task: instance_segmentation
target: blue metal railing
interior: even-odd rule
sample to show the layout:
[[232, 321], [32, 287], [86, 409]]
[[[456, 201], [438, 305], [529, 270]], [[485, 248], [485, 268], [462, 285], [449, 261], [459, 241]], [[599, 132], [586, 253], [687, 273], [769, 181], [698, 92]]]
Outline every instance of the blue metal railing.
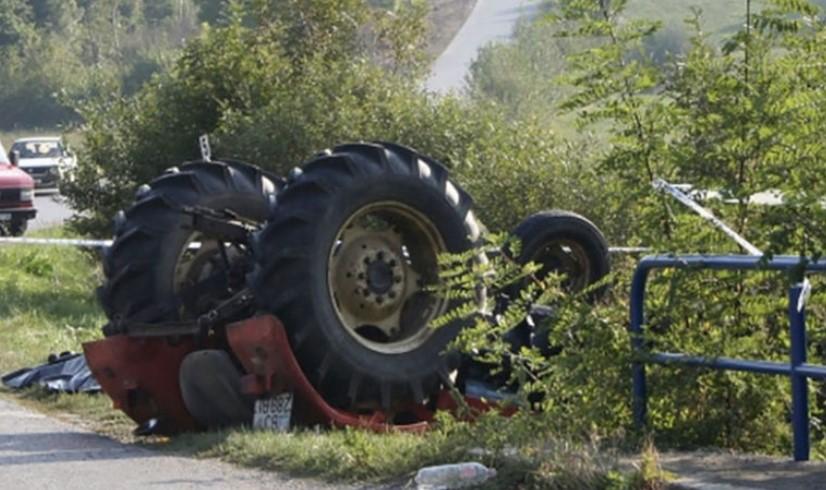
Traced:
[[801, 301], [803, 284], [794, 284], [789, 289], [789, 305], [788, 310], [791, 339], [789, 363], [755, 360], [745, 360], [722, 357], [713, 358], [676, 353], [649, 352], [644, 339], [644, 304], [646, 287], [649, 271], [657, 269], [765, 270], [788, 271], [801, 268], [806, 272], [826, 272], [826, 261], [801, 263], [801, 258], [796, 256], [778, 256], [766, 261], [759, 256], [731, 255], [717, 256], [688, 255], [684, 256], [649, 256], [642, 259], [635, 270], [631, 288], [630, 327], [632, 348], [635, 354], [632, 370], [633, 382], [633, 413], [635, 422], [639, 428], [645, 427], [647, 412], [647, 393], [645, 363], [670, 364], [680, 364], [722, 370], [730, 370], [789, 376], [791, 380], [792, 396], [792, 425], [794, 441], [794, 460], [805, 461], [809, 459], [810, 448], [809, 441], [808, 378], [826, 379], [826, 366], [806, 364], [805, 301]]

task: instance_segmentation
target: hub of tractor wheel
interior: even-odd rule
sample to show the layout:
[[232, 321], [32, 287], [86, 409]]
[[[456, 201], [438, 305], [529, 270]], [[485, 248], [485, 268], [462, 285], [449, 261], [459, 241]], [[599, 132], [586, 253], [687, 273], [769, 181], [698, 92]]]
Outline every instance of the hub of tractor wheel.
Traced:
[[334, 301], [337, 313], [347, 332], [364, 345], [377, 352], [391, 353], [408, 351], [421, 345], [431, 334], [427, 322], [443, 310], [444, 302], [426, 292], [426, 284], [433, 284], [438, 279], [437, 256], [446, 249], [432, 222], [422, 214], [399, 203], [385, 202], [370, 205], [356, 212], [341, 229], [329, 258], [329, 292]]

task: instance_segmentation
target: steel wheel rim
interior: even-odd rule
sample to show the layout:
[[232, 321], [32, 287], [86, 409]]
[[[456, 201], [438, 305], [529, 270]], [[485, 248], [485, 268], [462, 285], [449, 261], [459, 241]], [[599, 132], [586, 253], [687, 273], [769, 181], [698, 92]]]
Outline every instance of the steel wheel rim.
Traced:
[[[173, 293], [182, 301], [178, 310], [179, 316], [183, 319], [193, 319], [219, 304], [221, 300], [229, 296], [229, 286], [219, 294], [208, 294], [200, 295], [196, 305], [187, 304], [183, 295], [187, 288], [193, 287], [203, 281], [207, 280], [221, 269], [228, 274], [220, 249], [222, 243], [196, 232], [190, 235], [182, 247], [177, 259], [173, 279]], [[237, 261], [244, 251], [236, 249], [235, 244], [224, 244], [230, 262]]]
[[588, 255], [582, 245], [574, 241], [561, 239], [551, 241], [543, 245], [541, 249], [530, 259], [541, 267], [537, 274], [541, 279], [551, 272], [557, 272], [563, 275], [562, 286], [571, 291], [581, 291], [589, 284], [592, 268]]
[[337, 231], [328, 256], [327, 281], [329, 296], [340, 324], [349, 335], [370, 350], [385, 354], [398, 354], [412, 351], [424, 344], [433, 333], [429, 323], [445, 311], [448, 302], [425, 289], [438, 281], [438, 255], [447, 250], [441, 235], [431, 220], [415, 209], [394, 200], [368, 204], [356, 211]]

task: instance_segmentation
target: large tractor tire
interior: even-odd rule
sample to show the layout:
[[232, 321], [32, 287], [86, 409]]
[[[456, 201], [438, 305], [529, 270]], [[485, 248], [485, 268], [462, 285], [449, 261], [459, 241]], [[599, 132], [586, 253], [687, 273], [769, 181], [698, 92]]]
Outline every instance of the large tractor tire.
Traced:
[[[609, 247], [601, 231], [590, 221], [579, 214], [560, 210], [551, 210], [534, 214], [525, 219], [512, 231], [512, 235], [522, 242], [516, 261], [521, 264], [533, 262], [541, 267], [536, 276], [543, 278], [552, 272], [564, 275], [563, 284], [570, 292], [578, 292], [599, 281], [610, 272]], [[603, 286], [591, 292], [590, 298], [597, 298], [606, 290]]]
[[479, 226], [472, 212], [470, 197], [450, 180], [444, 166], [405, 147], [384, 143], [341, 145], [320, 155], [292, 174], [264, 230], [252, 240], [257, 266], [251, 282], [259, 305], [282, 319], [300, 364], [317, 389], [334, 405], [351, 409], [400, 409], [405, 403], [423, 401], [437, 390], [458, 362], [458, 355], [444, 351], [462, 327], [461, 320], [433, 330], [428, 324], [450, 307], [450, 302], [428, 291], [428, 286], [438, 283], [438, 254], [468, 250], [479, 236]]
[[275, 199], [277, 181], [254, 166], [240, 163], [192, 162], [168, 170], [164, 175], [138, 189], [135, 204], [116, 215], [114, 242], [105, 254], [104, 263], [105, 284], [98, 291], [99, 300], [110, 321], [103, 331], [108, 335], [122, 333], [124, 324], [129, 322], [158, 323], [195, 319], [245, 285], [245, 277], [250, 263], [247, 245], [219, 240], [209, 232], [196, 229], [192, 209], [215, 213], [219, 216], [230, 217], [253, 228], [265, 221], [271, 201]]

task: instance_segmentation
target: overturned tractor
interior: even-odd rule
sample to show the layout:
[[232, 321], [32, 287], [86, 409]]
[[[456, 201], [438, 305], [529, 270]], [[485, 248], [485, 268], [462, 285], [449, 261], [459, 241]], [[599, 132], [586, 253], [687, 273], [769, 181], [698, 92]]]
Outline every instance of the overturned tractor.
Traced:
[[[168, 432], [251, 422], [280, 393], [289, 393], [294, 423], [327, 423], [380, 428], [392, 423], [417, 428], [428, 421], [436, 409], [452, 406], [445, 391], [463, 358], [446, 348], [464, 326], [461, 319], [435, 330], [430, 324], [454, 305], [432, 291], [439, 280], [438, 255], [470, 250], [480, 238], [481, 226], [473, 212], [471, 197], [453, 182], [441, 164], [408, 148], [390, 143], [357, 143], [328, 149], [282, 179], [249, 164], [231, 161], [191, 162], [172, 169], [137, 191], [135, 204], [115, 217], [115, 239], [104, 260], [105, 281], [98, 294], [109, 321], [104, 329], [107, 339], [85, 345], [88, 362], [107, 394], [147, 432]], [[602, 278], [609, 270], [607, 243], [591, 222], [573, 213], [556, 211], [534, 214], [513, 230], [522, 243], [517, 261], [540, 263], [543, 273], [557, 271], [565, 274], [571, 289], [580, 289]]]

